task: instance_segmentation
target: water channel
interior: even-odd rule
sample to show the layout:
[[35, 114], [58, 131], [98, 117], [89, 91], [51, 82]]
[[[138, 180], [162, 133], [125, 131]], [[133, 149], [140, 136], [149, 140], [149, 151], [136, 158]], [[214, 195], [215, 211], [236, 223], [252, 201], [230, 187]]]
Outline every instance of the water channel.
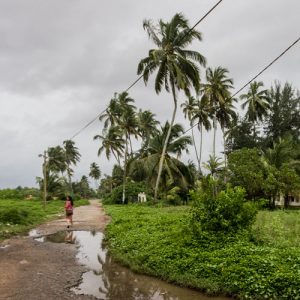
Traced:
[[81, 283], [70, 290], [76, 294], [92, 295], [98, 299], [109, 300], [223, 300], [229, 298], [219, 297], [208, 297], [194, 290], [179, 287], [151, 277], [137, 274], [124, 267], [114, 262], [108, 254], [103, 241], [104, 236], [102, 232], [80, 231], [61, 231], [51, 235], [43, 236], [38, 236], [37, 231], [33, 231], [29, 234], [40, 242], [69, 243], [76, 244], [78, 250], [77, 254], [77, 258], [80, 264], [85, 265], [89, 271], [83, 273]]

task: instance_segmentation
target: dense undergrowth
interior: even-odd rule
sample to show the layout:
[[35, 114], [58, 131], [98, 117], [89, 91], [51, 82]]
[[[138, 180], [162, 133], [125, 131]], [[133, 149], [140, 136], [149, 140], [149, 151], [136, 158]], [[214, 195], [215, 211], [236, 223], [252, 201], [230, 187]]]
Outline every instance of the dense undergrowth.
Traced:
[[[64, 215], [64, 202], [60, 200], [52, 200], [47, 203], [45, 211], [43, 208], [40, 200], [21, 200], [18, 199], [14, 200], [0, 200], [0, 240], [9, 237], [13, 235], [20, 234], [28, 231], [29, 229], [50, 219], [56, 218], [60, 217]], [[75, 206], [86, 205], [89, 202], [86, 200], [79, 200], [75, 202]]]
[[[195, 236], [191, 229], [189, 207], [178, 207], [158, 208], [136, 205], [127, 205], [125, 206], [105, 206], [106, 211], [112, 216], [112, 222], [108, 225], [106, 236], [110, 251], [117, 260], [136, 271], [149, 274], [182, 285], [197, 288], [210, 294], [217, 294], [234, 295], [244, 299], [300, 299], [300, 250], [299, 246], [300, 224], [300, 211], [290, 211], [288, 219], [285, 211], [265, 212], [259, 212], [252, 231], [226, 234], [204, 231]], [[292, 227], [292, 233], [288, 232]]]

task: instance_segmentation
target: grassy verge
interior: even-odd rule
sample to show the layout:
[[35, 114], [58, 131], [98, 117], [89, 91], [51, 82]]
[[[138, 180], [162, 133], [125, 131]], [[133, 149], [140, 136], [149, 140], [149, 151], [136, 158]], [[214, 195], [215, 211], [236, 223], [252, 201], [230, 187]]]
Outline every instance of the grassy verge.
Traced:
[[[259, 215], [254, 230], [254, 237], [250, 237], [246, 233], [233, 236], [217, 235], [205, 232], [194, 238], [190, 229], [188, 208], [183, 207], [165, 208], [156, 208], [133, 205], [126, 206], [105, 206], [106, 211], [112, 216], [112, 222], [108, 225], [106, 235], [110, 250], [113, 256], [122, 263], [139, 272], [153, 275], [177, 284], [197, 288], [210, 294], [238, 295], [244, 299], [300, 299], [300, 249], [297, 240], [290, 238], [289, 247], [281, 247], [282, 235], [273, 235], [269, 238], [269, 229], [278, 218], [284, 223], [285, 217], [284, 212], [280, 212], [278, 217], [269, 212], [264, 212]], [[295, 219], [300, 217], [299, 211], [295, 211]], [[284, 228], [276, 225], [278, 230], [284, 230]], [[255, 234], [259, 234], [258, 243]]]
[[[35, 226], [44, 222], [48, 220], [58, 218], [64, 215], [64, 202], [60, 200], [49, 201], [46, 206], [46, 208], [44, 211], [40, 201], [34, 200], [0, 200], [0, 240], [11, 237], [13, 235], [25, 233], [29, 230]], [[85, 205], [89, 203], [87, 200], [79, 200], [75, 202], [75, 206]]]

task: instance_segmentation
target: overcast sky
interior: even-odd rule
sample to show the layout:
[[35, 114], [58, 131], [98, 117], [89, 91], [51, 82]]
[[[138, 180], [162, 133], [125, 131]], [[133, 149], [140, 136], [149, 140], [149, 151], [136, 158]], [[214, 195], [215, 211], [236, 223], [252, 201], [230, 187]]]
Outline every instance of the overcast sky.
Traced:
[[[36, 186], [36, 176], [41, 176], [41, 159], [37, 156], [50, 146], [61, 145], [63, 141], [70, 138], [104, 109], [115, 92], [123, 92], [137, 77], [137, 64], [153, 46], [142, 26], [143, 19], [163, 20], [168, 21], [176, 12], [182, 12], [192, 26], [218, 1], [206, 0], [153, 0], [149, 1], [133, 0], [120, 1], [112, 0], [0, 0], [0, 188], [22, 186]], [[203, 34], [203, 41], [193, 44], [192, 48], [203, 54], [207, 59], [208, 66], [214, 67], [219, 66], [228, 68], [237, 90], [300, 36], [300, 0], [225, 0], [196, 28]], [[97, 161], [103, 173], [109, 174], [114, 161], [107, 161], [105, 156], [97, 157], [98, 143], [92, 139], [94, 135], [101, 133], [102, 125], [98, 120], [74, 138], [83, 158], [76, 168], [75, 180], [88, 173], [90, 164]], [[276, 80], [292, 83], [296, 89], [300, 89], [300, 42], [259, 78], [268, 88]], [[131, 97], [135, 99], [137, 108], [151, 109], [162, 122], [170, 118], [172, 110], [172, 96], [163, 92], [159, 97], [154, 91], [151, 82], [147, 86], [141, 81], [129, 91]], [[205, 137], [205, 146], [204, 160], [212, 152], [211, 134]], [[176, 121], [188, 128], [188, 124], [179, 110]], [[189, 157], [185, 156], [185, 160], [195, 158], [191, 148]], [[203, 68], [200, 77], [204, 79], [205, 70]], [[221, 151], [222, 145], [221, 140], [217, 147]]]

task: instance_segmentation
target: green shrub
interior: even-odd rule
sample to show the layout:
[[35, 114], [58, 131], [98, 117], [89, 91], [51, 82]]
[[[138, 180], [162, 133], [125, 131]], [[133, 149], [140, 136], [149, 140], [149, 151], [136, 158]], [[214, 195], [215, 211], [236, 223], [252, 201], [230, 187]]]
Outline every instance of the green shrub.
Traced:
[[1, 223], [16, 224], [26, 224], [26, 221], [29, 214], [29, 211], [23, 208], [19, 208], [13, 207], [14, 208], [9, 208], [1, 211], [0, 214], [0, 221]]
[[245, 200], [245, 190], [239, 186], [234, 188], [228, 187], [225, 191], [221, 191], [215, 198], [211, 193], [201, 191], [191, 192], [191, 197], [193, 201], [192, 216], [192, 223], [196, 232], [200, 230], [231, 232], [249, 228], [254, 222], [257, 211], [256, 206]]

